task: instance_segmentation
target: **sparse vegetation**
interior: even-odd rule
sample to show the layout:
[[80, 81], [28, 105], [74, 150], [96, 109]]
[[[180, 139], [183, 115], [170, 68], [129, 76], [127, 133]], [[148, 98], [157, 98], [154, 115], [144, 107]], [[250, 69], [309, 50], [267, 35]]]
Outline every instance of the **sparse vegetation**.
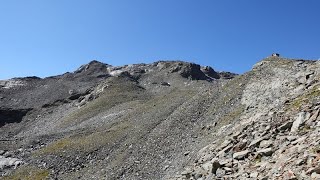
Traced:
[[36, 152], [34, 155], [58, 154], [60, 154], [66, 151], [68, 152], [73, 151], [82, 152], [80, 153], [90, 152], [100, 148], [111, 142], [113, 142], [122, 135], [124, 130], [130, 127], [130, 125], [125, 122], [124, 123], [120, 123], [107, 130], [99, 131], [94, 132], [90, 134], [80, 135], [62, 138], [50, 144], [46, 147]]
[[45, 169], [41, 169], [36, 167], [30, 166], [23, 166], [13, 172], [11, 175], [3, 177], [3, 180], [44, 180], [48, 179], [49, 175], [49, 170]]
[[148, 96], [142, 94], [143, 89], [140, 88], [136, 85], [132, 83], [128, 82], [123, 82], [123, 84], [114, 84], [110, 87], [105, 89], [104, 91], [99, 98], [92, 102], [84, 106], [68, 115], [61, 120], [62, 122], [61, 126], [64, 127], [74, 124], [79, 123], [96, 115], [100, 113], [109, 109], [114, 106], [125, 102], [138, 100], [140, 99], [142, 100], [147, 98]]
[[241, 115], [244, 111], [245, 110], [245, 106], [243, 105], [238, 106], [236, 109], [235, 109], [229, 113], [225, 115], [221, 118], [221, 126], [229, 124], [235, 120], [239, 119]]
[[306, 92], [300, 96], [296, 98], [291, 102], [290, 102], [286, 108], [288, 110], [301, 110], [302, 107], [303, 109], [303, 106], [309, 104], [314, 101], [319, 99], [320, 97], [320, 91], [319, 86], [314, 86], [314, 87]]

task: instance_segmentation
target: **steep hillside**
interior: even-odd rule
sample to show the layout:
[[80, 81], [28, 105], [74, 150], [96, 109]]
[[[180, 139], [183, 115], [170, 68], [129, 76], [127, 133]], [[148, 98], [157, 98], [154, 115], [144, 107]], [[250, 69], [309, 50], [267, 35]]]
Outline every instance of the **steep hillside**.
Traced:
[[179, 61], [161, 61], [150, 64], [140, 64], [115, 67], [95, 61], [81, 67], [74, 72], [42, 79], [35, 77], [17, 78], [0, 82], [0, 174], [5, 179], [43, 179], [47, 178], [66, 179], [281, 179], [317, 179], [320, 175], [320, 138], [319, 133], [320, 81], [320, 64], [316, 61], [295, 60], [276, 57], [269, 57], [256, 64], [250, 72], [240, 75], [224, 72], [216, 72], [210, 67], [201, 67], [195, 64]]
[[[1, 137], [0, 146], [2, 162], [1, 173], [10, 179], [25, 176], [31, 171], [31, 176], [47, 176], [60, 179], [76, 179], [80, 177], [84, 179], [116, 179], [120, 178], [131, 179], [145, 178], [150, 179], [158, 179], [164, 177], [168, 172], [169, 167], [177, 167], [172, 171], [178, 171], [189, 158], [185, 153], [196, 151], [201, 147], [207, 144], [206, 138], [209, 134], [201, 129], [214, 123], [209, 119], [203, 118], [207, 111], [206, 106], [210, 107], [213, 101], [221, 100], [217, 95], [218, 87], [236, 75], [229, 73], [219, 73], [208, 67], [201, 67], [195, 64], [177, 61], [161, 61], [150, 64], [141, 64], [115, 67], [95, 61], [88, 64], [82, 66], [74, 72], [43, 79], [33, 77], [12, 79], [7, 81], [2, 81], [0, 110], [1, 114]], [[18, 162], [17, 170], [11, 171], [15, 163], [5, 164], [9, 160]], [[224, 109], [210, 108], [223, 114]], [[209, 98], [215, 95], [217, 99]]]
[[251, 79], [245, 83], [245, 87], [241, 96], [241, 104], [245, 106], [245, 110], [242, 112], [228, 124], [219, 129], [215, 132], [210, 144], [198, 151], [194, 162], [192, 162], [178, 175], [172, 179], [263, 179], [320, 179], [320, 119], [319, 115], [320, 89], [320, 63], [315, 61], [295, 60], [272, 57], [263, 60], [254, 66], [253, 70], [241, 76]]

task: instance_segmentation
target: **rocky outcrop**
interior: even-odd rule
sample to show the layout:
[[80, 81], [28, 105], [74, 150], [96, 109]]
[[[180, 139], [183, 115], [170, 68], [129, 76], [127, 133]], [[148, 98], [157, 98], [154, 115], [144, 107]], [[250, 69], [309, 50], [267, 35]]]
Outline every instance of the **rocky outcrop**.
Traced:
[[207, 76], [215, 79], [219, 79], [220, 77], [219, 73], [217, 73], [217, 72], [213, 70], [213, 68], [209, 66], [204, 66], [206, 67], [201, 67], [201, 71]]
[[28, 112], [32, 110], [33, 109], [0, 109], [0, 127], [4, 126], [5, 124], [12, 123], [17, 123], [21, 122], [23, 118]]
[[5, 168], [9, 168], [14, 167], [15, 170], [19, 165], [20, 165], [24, 162], [16, 158], [7, 157], [7, 158], [3, 156], [0, 156], [0, 169], [3, 170]]
[[[246, 110], [241, 116], [240, 121], [220, 129], [216, 136], [217, 140], [198, 153], [198, 159], [193, 165], [188, 167], [188, 174], [184, 171], [174, 179], [217, 179], [221, 178], [228, 179], [318, 179], [320, 174], [318, 170], [320, 161], [320, 153], [319, 144], [320, 140], [319, 121], [319, 89], [320, 85], [319, 80], [320, 76], [319, 72], [320, 66], [317, 62], [307, 61], [294, 61], [285, 59], [271, 58], [263, 61], [257, 64], [252, 72], [252, 78], [248, 84], [242, 96], [242, 102], [247, 106]], [[197, 171], [204, 163], [211, 165], [218, 160], [220, 166], [215, 173], [209, 170]], [[305, 78], [306, 71], [313, 75], [306, 81], [298, 81], [301, 77]], [[226, 139], [222, 143], [219, 139]], [[225, 136], [218, 136], [222, 134]]]
[[162, 70], [164, 69], [168, 69], [170, 73], [179, 73], [182, 77], [187, 78], [189, 78], [193, 80], [206, 80], [210, 78], [214, 78], [218, 79], [219, 77], [217, 73], [210, 67], [206, 66], [208, 67], [201, 68], [201, 66], [197, 64], [184, 62], [180, 61], [172, 62], [160, 61], [158, 62], [157, 63], [157, 67]]
[[98, 74], [100, 75], [104, 73], [107, 73], [107, 68], [111, 66], [110, 65], [103, 63], [102, 63], [98, 61], [94, 60], [92, 61], [87, 64], [83, 65], [75, 71], [73, 72], [76, 74], [85, 74], [87, 75]]

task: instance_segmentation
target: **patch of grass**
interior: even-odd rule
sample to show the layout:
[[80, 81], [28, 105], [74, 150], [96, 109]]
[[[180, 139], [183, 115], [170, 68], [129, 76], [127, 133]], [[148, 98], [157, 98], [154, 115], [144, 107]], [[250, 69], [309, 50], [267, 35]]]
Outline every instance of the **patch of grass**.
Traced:
[[261, 162], [262, 160], [262, 155], [258, 154], [253, 160], [254, 163], [256, 164]]
[[14, 173], [8, 176], [3, 177], [3, 180], [43, 180], [48, 179], [49, 175], [49, 170], [45, 169], [41, 169], [36, 167], [30, 166], [23, 166], [21, 167], [13, 172]]
[[289, 103], [286, 109], [289, 110], [301, 110], [302, 106], [307, 104], [311, 102], [316, 98], [320, 97], [320, 91], [319, 86], [315, 86], [310, 90], [293, 100], [291, 103]]
[[244, 111], [245, 109], [245, 105], [239, 105], [239, 106], [229, 113], [223, 116], [220, 121], [221, 122], [221, 126], [226, 125], [231, 123], [235, 120], [239, 119], [241, 115]]
[[107, 130], [93, 132], [93, 133], [86, 135], [66, 137], [58, 140], [50, 144], [46, 147], [41, 149], [33, 154], [36, 156], [40, 155], [55, 154], [60, 154], [64, 152], [74, 152], [74, 151], [83, 153], [87, 152], [91, 152], [104, 146], [111, 142], [113, 142], [120, 138], [124, 134], [124, 130], [130, 127], [131, 125], [130, 126], [127, 122], [123, 122], [118, 124]]
[[291, 64], [295, 61], [292, 60], [279, 57], [269, 57], [263, 60], [266, 61], [273, 62], [271, 63], [275, 66], [283, 65], [287, 65], [286, 66]]

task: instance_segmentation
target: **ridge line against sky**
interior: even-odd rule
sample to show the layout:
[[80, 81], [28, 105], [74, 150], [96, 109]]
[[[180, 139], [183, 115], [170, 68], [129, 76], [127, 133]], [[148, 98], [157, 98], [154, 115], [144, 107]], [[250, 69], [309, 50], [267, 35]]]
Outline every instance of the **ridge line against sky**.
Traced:
[[46, 1], [38, 0], [2, 0], [0, 4], [0, 20], [1, 24], [0, 33], [0, 79], [7, 79], [15, 77], [34, 76], [44, 77], [61, 74], [68, 71], [73, 71], [81, 65], [95, 59], [115, 66], [128, 64], [149, 63], [159, 60], [182, 60], [210, 66], [219, 71], [226, 71], [241, 73], [248, 71], [258, 61], [276, 51], [285, 57], [291, 58], [312, 59], [316, 60], [320, 58], [319, 33], [320, 1], [314, 0], [305, 1], [299, 0], [288, 1], [282, 0], [257, 1], [253, 0], [240, 1], [234, 0], [218, 1], [204, 0], [197, 1], [191, 0], [163, 0], [159, 1], [145, 0], [67, 0], [50, 0]]

